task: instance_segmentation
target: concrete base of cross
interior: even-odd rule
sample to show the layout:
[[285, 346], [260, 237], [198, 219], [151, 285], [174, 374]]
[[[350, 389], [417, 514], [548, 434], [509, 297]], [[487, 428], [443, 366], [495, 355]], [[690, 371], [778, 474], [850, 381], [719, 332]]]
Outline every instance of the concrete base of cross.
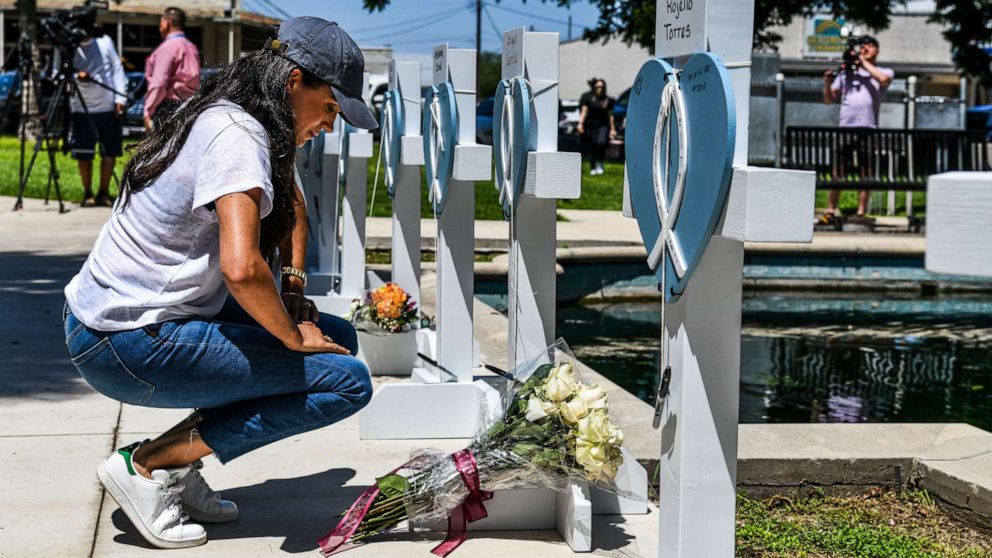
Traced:
[[323, 295], [313, 295], [307, 294], [306, 296], [314, 302], [319, 312], [340, 316], [349, 312], [353, 301], [358, 296], [347, 296], [332, 293]]
[[[590, 552], [592, 548], [592, 502], [588, 485], [578, 482], [571, 482], [562, 493], [546, 488], [524, 488], [495, 491], [494, 497], [485, 503], [488, 516], [467, 526], [469, 531], [536, 530], [557, 530], [574, 552]], [[410, 521], [410, 530], [415, 532], [432, 531], [445, 531], [448, 525], [442, 521], [434, 522]]]

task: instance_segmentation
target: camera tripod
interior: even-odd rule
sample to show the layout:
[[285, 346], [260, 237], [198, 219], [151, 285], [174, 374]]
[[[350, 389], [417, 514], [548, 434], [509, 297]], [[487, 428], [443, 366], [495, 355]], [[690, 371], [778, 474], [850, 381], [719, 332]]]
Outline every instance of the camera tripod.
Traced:
[[[49, 162], [48, 182], [45, 194], [45, 201], [47, 205], [53, 183], [59, 206], [59, 214], [67, 212], [61, 193], [60, 176], [57, 164], [57, 155], [60, 140], [66, 144], [68, 132], [69, 99], [74, 96], [79, 102], [88, 123], [96, 138], [102, 157], [108, 150], [98, 131], [85, 101], [79, 89], [75, 70], [72, 63], [76, 48], [59, 47], [60, 61], [54, 77], [55, 86], [53, 95], [44, 114], [38, 116], [42, 123], [42, 128], [36, 139], [34, 149], [29, 162], [25, 168], [25, 152], [27, 120], [25, 113], [21, 115], [20, 126], [20, 181], [17, 199], [14, 206], [15, 211], [23, 209], [23, 197], [34, 165], [43, 145]], [[2, 122], [5, 123], [10, 107], [10, 97], [17, 86], [24, 82], [24, 77], [32, 74], [36, 70], [29, 42], [23, 39], [18, 46], [20, 53], [20, 63], [17, 76], [8, 95], [8, 102]], [[126, 95], [95, 79], [89, 78], [89, 82], [118, 95]], [[119, 179], [114, 171], [112, 175], [119, 185]]]

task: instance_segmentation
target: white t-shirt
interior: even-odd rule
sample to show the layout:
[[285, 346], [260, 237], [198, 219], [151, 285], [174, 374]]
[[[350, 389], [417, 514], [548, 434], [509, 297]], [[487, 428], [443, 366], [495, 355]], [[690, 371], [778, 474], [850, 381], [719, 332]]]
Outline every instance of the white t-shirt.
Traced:
[[66, 287], [65, 293], [69, 308], [80, 321], [91, 328], [104, 331], [118, 331], [190, 316], [211, 317], [219, 312], [228, 294], [219, 265], [219, 225], [216, 214], [205, 206], [224, 195], [262, 188], [261, 217], [267, 216], [271, 210], [273, 193], [267, 135], [261, 124], [239, 106], [227, 101], [222, 101], [203, 112], [196, 120], [185, 143], [173, 163], [149, 186], [130, 195], [130, 202], [124, 210], [116, 206], [82, 268]]
[[[90, 113], [107, 113], [115, 110], [115, 103], [126, 104], [126, 92], [127, 82], [123, 67], [115, 49], [113, 40], [105, 35], [84, 42], [76, 48], [73, 65], [77, 71], [85, 71], [97, 82], [106, 85], [109, 89], [92, 82], [78, 81], [79, 90]], [[74, 113], [83, 113], [83, 108], [78, 98], [74, 95], [70, 97], [70, 110]]]

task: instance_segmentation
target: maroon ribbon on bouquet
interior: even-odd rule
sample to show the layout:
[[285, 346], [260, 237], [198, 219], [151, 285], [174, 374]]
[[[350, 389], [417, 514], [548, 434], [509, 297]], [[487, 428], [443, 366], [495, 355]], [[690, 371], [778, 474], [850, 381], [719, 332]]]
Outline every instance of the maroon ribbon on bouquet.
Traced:
[[476, 461], [470, 450], [464, 449], [451, 455], [465, 485], [469, 492], [468, 496], [460, 506], [451, 512], [448, 518], [448, 532], [445, 540], [431, 551], [434, 555], [445, 557], [457, 548], [465, 540], [467, 523], [474, 522], [485, 518], [489, 515], [483, 503], [493, 498], [493, 492], [482, 490]]
[[[345, 515], [333, 530], [317, 541], [324, 556], [328, 556], [339, 553], [360, 545], [350, 540], [371, 508], [374, 501], [380, 492], [379, 486], [375, 483], [360, 495], [347, 511]], [[418, 456], [389, 472], [388, 476], [402, 469], [422, 463], [424, 456]]]
[[[444, 558], [464, 542], [467, 524], [487, 517], [488, 513], [483, 503], [493, 497], [493, 492], [481, 490], [481, 483], [476, 461], [470, 450], [464, 449], [451, 455], [469, 493], [468, 497], [448, 516], [448, 532], [444, 541], [432, 550], [433, 554]], [[373, 484], [360, 495], [347, 511], [345, 515], [334, 529], [318, 541], [324, 557], [339, 553], [361, 545], [349, 541], [367, 514], [380, 491], [377, 484]], [[421, 461], [423, 457], [417, 457], [388, 473], [393, 474], [402, 469], [407, 468]]]
[[318, 541], [322, 553], [327, 556], [348, 550], [360, 544], [349, 541], [368, 512], [380, 491], [377, 484], [373, 484], [360, 495], [348, 510], [345, 515], [334, 529]]

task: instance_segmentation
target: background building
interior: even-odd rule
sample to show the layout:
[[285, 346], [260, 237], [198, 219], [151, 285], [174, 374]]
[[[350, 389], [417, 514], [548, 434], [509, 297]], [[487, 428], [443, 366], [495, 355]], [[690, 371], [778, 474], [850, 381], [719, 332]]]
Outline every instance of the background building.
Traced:
[[[114, 38], [127, 70], [144, 70], [144, 60], [161, 41], [157, 25], [162, 12], [166, 6], [180, 7], [188, 14], [186, 34], [199, 48], [203, 66], [215, 66], [228, 63], [244, 52], [262, 47], [268, 35], [269, 27], [281, 21], [270, 16], [243, 9], [240, 0], [183, 0], [166, 2], [147, 0], [121, 0], [111, 2], [108, 10], [99, 14], [98, 21], [106, 34]], [[20, 35], [17, 7], [14, 0], [0, 0], [0, 41], [6, 54], [15, 46]], [[49, 16], [54, 10], [64, 10], [82, 4], [82, 0], [38, 0], [38, 19]], [[39, 48], [43, 54], [51, 50], [51, 46], [39, 29]]]

